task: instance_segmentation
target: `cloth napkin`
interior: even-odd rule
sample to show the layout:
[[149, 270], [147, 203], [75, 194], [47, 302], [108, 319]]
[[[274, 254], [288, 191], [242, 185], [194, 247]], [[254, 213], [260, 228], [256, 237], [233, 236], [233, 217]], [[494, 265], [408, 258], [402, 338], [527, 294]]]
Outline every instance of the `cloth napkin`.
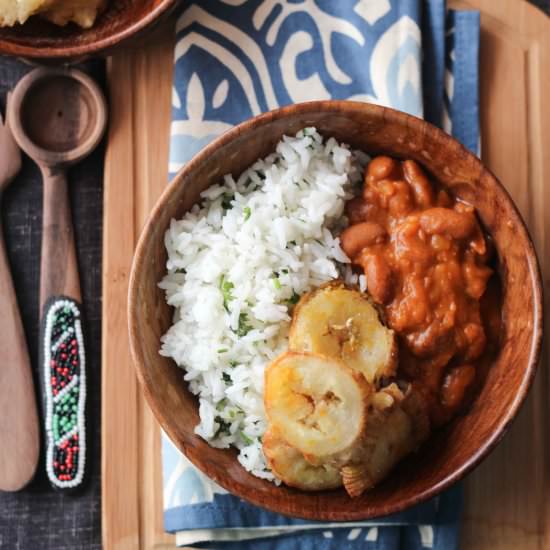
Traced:
[[[424, 118], [446, 130], [475, 152], [479, 145], [478, 80], [479, 13], [448, 10], [442, 0], [199, 0], [184, 2], [177, 24], [169, 173], [171, 178], [193, 155], [216, 136], [249, 117], [286, 104], [315, 99], [346, 99], [372, 102], [396, 108]], [[271, 550], [346, 549], [362, 548], [382, 550], [431, 548], [451, 550], [457, 547], [461, 500], [461, 487], [455, 487], [439, 497], [398, 514], [373, 521], [350, 523], [323, 523], [290, 518], [251, 505], [231, 495], [203, 475], [163, 435], [164, 521], [166, 530], [175, 533], [178, 545], [208, 548]]]

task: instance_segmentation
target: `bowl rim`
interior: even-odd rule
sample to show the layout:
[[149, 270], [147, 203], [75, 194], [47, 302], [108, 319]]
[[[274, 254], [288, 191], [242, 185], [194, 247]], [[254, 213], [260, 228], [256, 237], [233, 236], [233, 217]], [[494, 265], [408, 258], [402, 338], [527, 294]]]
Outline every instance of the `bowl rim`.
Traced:
[[[450, 135], [422, 119], [397, 110], [365, 102], [341, 100], [316, 100], [289, 105], [260, 114], [244, 121], [216, 138], [197, 153], [182, 167], [160, 196], [144, 224], [135, 251], [131, 269], [128, 293], [128, 320], [131, 354], [140, 386], [157, 420], [177, 448], [187, 456], [185, 447], [178, 442], [171, 420], [163, 415], [153, 396], [153, 389], [146, 376], [147, 367], [143, 358], [142, 341], [139, 336], [136, 317], [137, 308], [132, 305], [137, 303], [138, 287], [137, 274], [147, 259], [144, 252], [152, 228], [157, 222], [165, 205], [175, 193], [182, 180], [214, 152], [247, 131], [297, 113], [304, 114], [312, 112], [338, 113], [344, 111], [348, 114], [367, 110], [382, 116], [385, 120], [407, 126], [421, 124], [463, 156], [468, 156], [481, 173], [486, 174], [510, 204], [518, 228], [523, 230], [527, 246], [525, 252], [533, 287], [533, 337], [526, 367], [513, 402], [504, 415], [500, 418], [496, 428], [464, 464], [436, 483], [419, 492], [385, 507], [379, 514], [365, 513], [354, 511], [337, 512], [317, 509], [313, 512], [303, 509], [298, 513], [288, 505], [281, 507], [272, 505], [251, 492], [246, 495], [236, 493], [226, 485], [224, 479], [211, 478], [230, 492], [254, 504], [274, 512], [305, 519], [339, 521], [364, 520], [400, 512], [435, 496], [459, 481], [481, 463], [503, 438], [525, 400], [536, 373], [540, 358], [543, 334], [543, 292], [541, 270], [532, 239], [525, 223], [511, 196], [492, 172], [485, 167], [481, 160]], [[202, 472], [201, 465], [191, 457], [187, 458]]]
[[[161, 0], [156, 6], [143, 17], [133, 22], [128, 26], [113, 34], [109, 34], [91, 42], [78, 45], [54, 46], [27, 46], [0, 36], [0, 54], [32, 59], [67, 59], [78, 58], [93, 54], [98, 54], [116, 46], [145, 28], [176, 4], [177, 0]], [[91, 29], [81, 29], [85, 32]]]

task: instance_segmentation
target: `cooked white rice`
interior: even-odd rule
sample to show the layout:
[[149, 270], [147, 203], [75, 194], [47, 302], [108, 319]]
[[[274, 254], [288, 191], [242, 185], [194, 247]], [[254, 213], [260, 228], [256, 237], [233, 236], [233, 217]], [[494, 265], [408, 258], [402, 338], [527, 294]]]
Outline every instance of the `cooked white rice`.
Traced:
[[[235, 446], [240, 450], [239, 461], [248, 470], [262, 478], [275, 479], [266, 466], [261, 446], [261, 438], [266, 428], [263, 400], [264, 370], [270, 361], [286, 349], [291, 310], [298, 297], [312, 288], [339, 276], [340, 265], [350, 262], [341, 249], [337, 235], [342, 224], [344, 201], [351, 197], [352, 185], [360, 181], [365, 158], [331, 138], [325, 141], [314, 128], [306, 128], [293, 137], [284, 137], [272, 155], [258, 161], [235, 181], [231, 175], [225, 176], [223, 184], [214, 185], [202, 194], [202, 205], [197, 205], [179, 221], [173, 219], [164, 239], [168, 254], [167, 274], [159, 286], [165, 290], [168, 304], [175, 308], [174, 324], [162, 338], [161, 354], [172, 358], [183, 369], [191, 391], [199, 397], [200, 423], [194, 431], [215, 447]], [[364, 277], [357, 278], [348, 267], [346, 277], [364, 288]]]

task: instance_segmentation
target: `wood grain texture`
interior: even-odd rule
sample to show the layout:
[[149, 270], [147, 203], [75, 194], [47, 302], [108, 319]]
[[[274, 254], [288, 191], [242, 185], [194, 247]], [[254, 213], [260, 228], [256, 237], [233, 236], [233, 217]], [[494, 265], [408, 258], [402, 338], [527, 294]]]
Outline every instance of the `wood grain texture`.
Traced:
[[102, 405], [102, 510], [103, 542], [106, 549], [128, 549], [174, 547], [173, 537], [164, 533], [162, 514], [162, 488], [159, 428], [137, 387], [137, 383], [129, 352], [127, 329], [126, 303], [129, 274], [135, 245], [145, 219], [167, 182], [168, 152], [168, 132], [170, 117], [173, 44], [174, 29], [169, 25], [161, 28], [142, 48], [121, 50], [107, 62], [111, 104], [111, 123], [105, 168], [103, 296]]
[[72, 220], [66, 176], [64, 170], [52, 169], [48, 167], [42, 167], [44, 192], [43, 197], [43, 227], [41, 255], [40, 304], [40, 311], [45, 314], [44, 306], [49, 299], [56, 296], [66, 296], [80, 303], [81, 299], [81, 294]]
[[[32, 377], [30, 359], [6, 250], [3, 230], [0, 223], [0, 304], [2, 315], [0, 322], [0, 441], [0, 491], [15, 491], [21, 489], [32, 479], [37, 466], [39, 455], [39, 434], [37, 410]], [[0, 200], [3, 192], [21, 170], [21, 154], [7, 122], [0, 122], [0, 156], [2, 160], [0, 170]]]
[[10, 272], [10, 268], [5, 248], [3, 233], [0, 225], [0, 309], [2, 316], [0, 320], [0, 431], [2, 443], [0, 447], [0, 491], [15, 491], [21, 489], [32, 479], [37, 466], [39, 455], [39, 435], [38, 420], [34, 387], [31, 372], [31, 365], [25, 336]]
[[[549, 87], [550, 56], [548, 18], [523, 0], [470, 0], [466, 3], [451, 0], [450, 5], [482, 10], [482, 33], [481, 56], [481, 98], [483, 153], [485, 161], [517, 201], [528, 224], [539, 253], [544, 274], [547, 307], [549, 298], [548, 283], [550, 277], [546, 233], [548, 218], [544, 211], [550, 187], [543, 185], [550, 175], [550, 119], [547, 105], [542, 102]], [[539, 372], [532, 391], [516, 421], [503, 441], [484, 463], [466, 478], [466, 504], [462, 537], [462, 549], [490, 550], [494, 548], [535, 549], [550, 547], [549, 456], [548, 418], [549, 406], [546, 396], [549, 388], [546, 370], [546, 352], [543, 367]], [[157, 49], [158, 63], [165, 64], [172, 61], [172, 50]], [[160, 534], [151, 547], [164, 545], [161, 523], [144, 528]], [[156, 486], [158, 506], [155, 521], [161, 517], [161, 483]], [[508, 57], [515, 48], [514, 59], [521, 59], [521, 71], [515, 70]], [[529, 146], [523, 146], [520, 142], [526, 139]]]
[[[482, 157], [510, 192], [525, 218], [538, 251], [545, 282], [545, 308], [548, 313], [550, 294], [548, 284], [550, 274], [548, 232], [550, 221], [546, 206], [550, 200], [550, 119], [547, 100], [550, 83], [550, 19], [525, 1], [507, 0], [496, 2], [489, 0], [469, 0], [465, 2], [452, 2], [461, 7], [480, 9], [482, 30], [480, 44]], [[462, 547], [475, 550], [491, 548], [532, 550], [550, 547], [550, 431], [548, 395], [548, 338], [546, 338], [545, 351], [533, 389], [509, 434], [490, 457], [466, 479], [466, 502], [462, 535]]]
[[59, 68], [40, 68], [32, 71], [19, 81], [10, 100], [8, 116], [13, 135], [19, 146], [41, 169], [43, 180], [43, 225], [41, 261], [40, 307], [42, 311], [47, 300], [55, 296], [66, 296], [80, 303], [81, 296], [71, 211], [65, 171], [70, 166], [81, 160], [93, 151], [103, 136], [106, 126], [106, 102], [99, 88], [90, 77], [78, 70]]

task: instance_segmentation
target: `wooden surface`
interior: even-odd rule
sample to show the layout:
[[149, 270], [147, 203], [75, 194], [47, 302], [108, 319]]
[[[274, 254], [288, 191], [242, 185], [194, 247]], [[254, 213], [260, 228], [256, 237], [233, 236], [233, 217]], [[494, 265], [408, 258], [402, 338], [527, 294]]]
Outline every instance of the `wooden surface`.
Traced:
[[[32, 478], [37, 466], [39, 455], [39, 431], [36, 402], [31, 370], [31, 365], [24, 331], [11, 274], [11, 270], [7, 255], [1, 221], [0, 223], [0, 310], [2, 314], [0, 321], [0, 441], [0, 491], [16, 491], [25, 486]], [[10, 184], [21, 168], [21, 156], [7, 123], [3, 123], [0, 118], [0, 156], [2, 161], [0, 171], [0, 201], [3, 190]]]
[[104, 181], [104, 208], [102, 386], [102, 523], [104, 548], [128, 549], [173, 547], [173, 537], [164, 534], [162, 519], [162, 490], [159, 430], [137, 387], [137, 382], [130, 358], [126, 310], [128, 279], [135, 245], [145, 219], [161, 191], [166, 187], [168, 163], [168, 132], [170, 117], [173, 46], [171, 42], [174, 32], [170, 27], [163, 27], [158, 34], [150, 39], [147, 46], [134, 50], [122, 50], [108, 62], [108, 73], [111, 113]]
[[[103, 361], [103, 527], [105, 548], [161, 548], [173, 544], [173, 539], [163, 533], [158, 430], [138, 391], [129, 358], [126, 330], [126, 291], [132, 251], [144, 212], [165, 185], [172, 57], [170, 30], [165, 29], [141, 51], [121, 52], [111, 61], [110, 70], [112, 116], [110, 142], [106, 166], [104, 248]], [[529, 225], [541, 258], [546, 288], [549, 272], [544, 210], [550, 191], [543, 183], [550, 178], [550, 118], [543, 99], [550, 86], [550, 22], [543, 14], [522, 0], [472, 0], [450, 3], [482, 10], [481, 78], [483, 157], [514, 197]], [[478, 469], [467, 478], [462, 547], [466, 549], [536, 549], [550, 547], [549, 462], [548, 413], [546, 359], [533, 389], [519, 417], [502, 443]], [[155, 145], [147, 158], [140, 155], [145, 140]], [[148, 101], [156, 103], [155, 113], [142, 110]], [[136, 179], [151, 182], [151, 187], [143, 190]], [[132, 110], [132, 105], [141, 105], [142, 119]], [[148, 179], [155, 168], [162, 178]], [[138, 456], [138, 460], [129, 462], [128, 455]]]
[[[538, 250], [545, 282], [547, 313], [550, 295], [548, 283], [550, 275], [548, 232], [550, 220], [547, 208], [550, 198], [550, 115], [548, 101], [550, 86], [550, 19], [527, 2], [516, 0], [469, 0], [456, 5], [481, 9], [481, 100], [482, 156], [488, 165], [507, 187], [526, 220]], [[466, 502], [462, 535], [462, 548], [471, 550], [496, 548], [530, 550], [550, 547], [550, 443], [548, 357], [546, 352], [528, 400], [509, 433], [492, 455], [466, 481]]]

